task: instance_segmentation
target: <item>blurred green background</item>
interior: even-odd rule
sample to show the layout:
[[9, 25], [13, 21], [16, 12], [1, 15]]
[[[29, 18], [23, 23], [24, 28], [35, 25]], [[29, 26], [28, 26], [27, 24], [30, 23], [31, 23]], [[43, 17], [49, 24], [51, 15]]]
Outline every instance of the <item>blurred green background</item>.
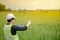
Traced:
[[0, 12], [0, 40], [5, 40], [5, 38], [3, 32], [3, 28], [6, 23], [7, 23], [6, 20], [6, 16], [8, 13], [12, 13], [16, 16], [16, 20], [15, 25], [21, 25], [19, 24], [24, 25], [26, 25], [27, 21], [30, 20], [31, 20], [32, 23], [31, 24], [27, 31], [18, 31], [17, 34], [19, 35], [19, 39], [22, 40], [60, 40], [60, 11], [55, 11], [57, 10], [53, 11], [54, 10], [50, 11], [52, 10], [48, 11], [49, 10], [45, 11], [39, 11], [41, 10], [37, 11], [38, 10], [32, 11], [33, 10], [29, 11], [19, 11], [5, 12]]

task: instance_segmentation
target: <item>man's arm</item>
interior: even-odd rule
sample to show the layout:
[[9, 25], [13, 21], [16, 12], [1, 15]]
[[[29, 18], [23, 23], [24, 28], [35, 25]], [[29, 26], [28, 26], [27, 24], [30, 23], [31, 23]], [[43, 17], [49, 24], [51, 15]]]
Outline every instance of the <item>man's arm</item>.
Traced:
[[23, 26], [18, 26], [14, 25], [11, 27], [17, 31], [20, 31], [27, 30], [27, 26], [28, 28], [31, 23], [31, 21], [29, 20], [26, 26], [22, 27]]
[[11, 31], [12, 35], [16, 35], [16, 31], [22, 31], [27, 30], [27, 26], [28, 28], [31, 23], [31, 21], [29, 20], [26, 26], [22, 27], [24, 26], [18, 26], [14, 25], [11, 27]]
[[22, 27], [21, 25], [21, 27], [13, 25], [11, 28], [11, 33], [12, 35], [16, 35], [17, 30], [18, 31], [22, 31], [27, 30], [27, 26]]
[[12, 29], [15, 29], [17, 31], [22, 31], [27, 30], [27, 26], [22, 27], [24, 26], [18, 26], [14, 25], [13, 24]]

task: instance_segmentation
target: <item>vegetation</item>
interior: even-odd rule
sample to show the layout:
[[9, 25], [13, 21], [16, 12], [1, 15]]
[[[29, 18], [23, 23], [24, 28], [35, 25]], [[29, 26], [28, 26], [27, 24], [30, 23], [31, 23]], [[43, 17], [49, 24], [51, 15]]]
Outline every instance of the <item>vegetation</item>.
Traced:
[[[57, 10], [53, 11], [47, 11], [49, 12], [45, 11], [10, 11], [16, 16], [16, 20], [15, 24], [17, 25], [21, 24], [22, 25], [26, 25], [27, 21], [30, 19], [32, 23], [28, 29], [27, 31], [22, 31], [18, 32], [20, 31], [17, 32], [19, 36], [19, 39], [22, 40], [60, 40], [60, 11], [55, 11]], [[6, 15], [11, 12], [0, 12], [0, 40], [5, 40], [3, 32], [3, 28], [6, 23]]]

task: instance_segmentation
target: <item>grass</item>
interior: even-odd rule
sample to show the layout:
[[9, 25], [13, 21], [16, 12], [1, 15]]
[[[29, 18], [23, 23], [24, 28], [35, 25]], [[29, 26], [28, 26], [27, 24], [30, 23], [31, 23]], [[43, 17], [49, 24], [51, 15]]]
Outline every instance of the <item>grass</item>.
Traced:
[[[28, 12], [30, 11], [27, 11], [23, 12], [12, 12], [16, 17], [16, 22], [15, 23], [16, 25], [21, 24], [22, 25], [26, 25], [27, 21], [30, 19], [32, 23], [31, 24], [27, 31], [21, 31], [19, 32], [18, 30], [17, 34], [19, 35], [19, 39], [22, 40], [60, 40], [60, 13], [56, 11], [54, 11], [46, 13], [42, 11], [43, 12], [39, 11], [32, 11]], [[6, 24], [6, 15], [10, 12], [0, 12], [0, 40], [5, 40], [4, 36], [3, 31], [4, 24]]]

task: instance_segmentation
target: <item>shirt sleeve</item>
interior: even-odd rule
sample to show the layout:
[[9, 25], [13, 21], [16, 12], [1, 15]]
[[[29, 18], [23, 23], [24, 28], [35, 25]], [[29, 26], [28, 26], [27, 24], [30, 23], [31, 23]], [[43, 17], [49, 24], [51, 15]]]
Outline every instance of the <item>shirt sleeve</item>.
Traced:
[[11, 33], [12, 35], [16, 35], [16, 31], [22, 31], [27, 30], [27, 26], [22, 27], [24, 26], [19, 26], [13, 25], [11, 28]]
[[11, 27], [17, 31], [22, 31], [27, 30], [27, 26], [18, 26], [14, 25]]

